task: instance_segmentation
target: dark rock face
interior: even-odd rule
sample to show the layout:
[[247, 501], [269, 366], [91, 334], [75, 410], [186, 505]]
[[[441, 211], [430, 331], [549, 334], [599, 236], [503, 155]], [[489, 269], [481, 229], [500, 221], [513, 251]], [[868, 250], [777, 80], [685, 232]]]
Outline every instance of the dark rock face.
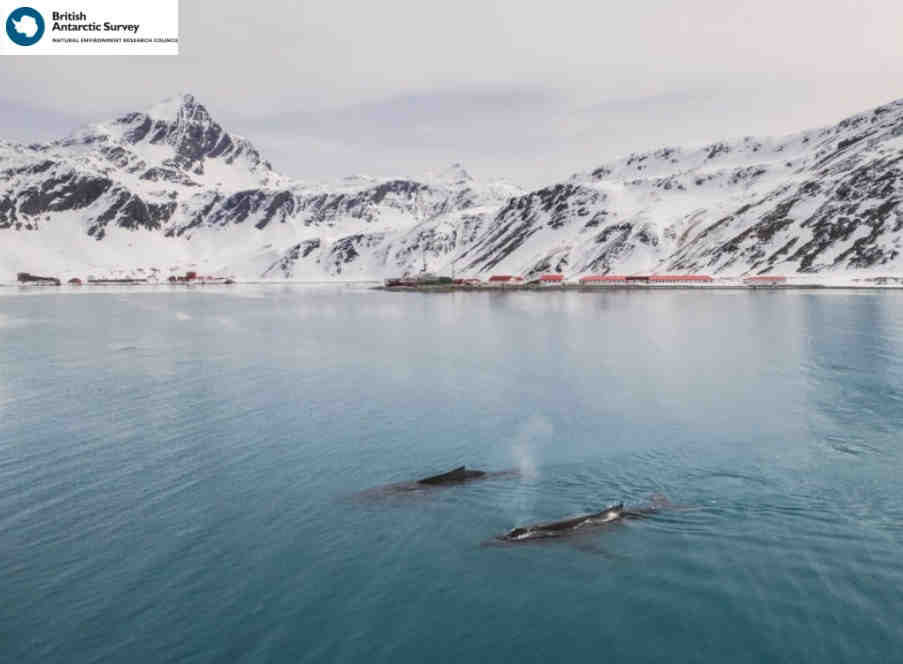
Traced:
[[244, 155], [253, 166], [261, 165], [269, 170], [270, 166], [249, 143], [235, 139], [213, 120], [206, 108], [189, 95], [184, 95], [178, 107], [170, 118], [155, 118], [143, 113], [129, 113], [116, 121], [124, 130], [122, 138], [125, 143], [135, 145], [145, 142], [155, 146], [164, 145], [172, 147], [174, 154], [170, 163], [174, 169], [199, 174], [204, 173], [204, 160], [222, 158], [228, 165]]
[[378, 246], [385, 238], [385, 234], [357, 234], [343, 238], [333, 243], [323, 258], [324, 266], [331, 275], [336, 276], [342, 275], [347, 265], [356, 261], [359, 257], [362, 251]]
[[276, 217], [282, 224], [291, 217], [295, 210], [295, 202], [290, 192], [284, 191], [278, 193], [270, 200], [265, 213], [263, 219], [255, 225], [260, 231], [264, 228]]
[[[722, 236], [743, 219], [753, 217], [753, 222], [740, 232], [723, 240], [713, 242], [691, 260], [680, 258], [674, 262], [675, 268], [693, 270], [715, 267], [725, 269], [737, 264], [748, 265], [751, 272], [766, 273], [781, 263], [794, 265], [797, 272], [819, 272], [826, 269], [862, 269], [888, 264], [900, 255], [903, 211], [899, 204], [903, 199], [903, 155], [892, 154], [875, 158], [852, 158], [820, 173], [822, 180], [808, 180], [797, 186], [780, 187], [758, 202], [739, 209], [732, 215], [720, 221], [697, 239], [697, 245], [707, 235]], [[818, 164], [822, 165], [852, 145], [859, 144], [856, 140], [820, 159]]]
[[196, 187], [201, 186], [192, 179], [189, 175], [171, 168], [161, 168], [155, 167], [147, 170], [139, 177], [143, 180], [156, 183], [161, 182], [181, 184], [187, 186]]
[[306, 241], [295, 245], [281, 258], [275, 263], [265, 270], [262, 276], [266, 278], [281, 277], [287, 279], [293, 277], [293, 269], [296, 262], [302, 259], [305, 259], [317, 250], [321, 249], [321, 241], [318, 239]]
[[325, 193], [303, 197], [298, 204], [298, 210], [307, 213], [307, 225], [328, 224], [343, 217], [371, 222], [376, 219], [376, 206], [386, 206], [404, 212], [410, 212], [417, 209], [418, 205], [429, 206], [428, 202], [420, 201], [419, 196], [428, 192], [429, 188], [425, 185], [411, 181], [397, 180], [378, 184], [358, 192]]
[[12, 227], [17, 222], [16, 205], [14, 199], [7, 195], [0, 199], [0, 229], [7, 229]]
[[221, 207], [212, 213], [209, 219], [211, 225], [241, 224], [246, 221], [251, 214], [260, 211], [268, 199], [267, 193], [260, 190], [239, 191], [225, 199]]
[[[201, 186], [194, 178], [203, 173], [206, 160], [220, 158], [229, 164], [239, 157], [247, 158], [247, 167], [266, 173], [270, 168], [247, 141], [234, 139], [212, 120], [206, 110], [190, 96], [185, 96], [169, 118], [157, 119], [143, 113], [128, 114], [108, 125], [89, 130], [69, 139], [46, 145], [15, 149], [12, 161], [22, 161], [25, 165], [0, 171], [0, 182], [9, 192], [0, 202], [0, 228], [36, 228], [39, 220], [50, 221], [56, 212], [80, 211], [86, 222], [85, 233], [99, 240], [104, 238], [111, 224], [122, 229], [163, 229], [178, 207], [179, 189], [196, 189]], [[171, 155], [158, 164], [148, 164], [141, 155], [145, 145], [162, 147], [163, 151], [154, 154]], [[240, 224], [247, 205], [239, 195], [231, 202], [235, 208], [235, 218]], [[139, 181], [160, 186], [155, 190], [136, 185]], [[181, 235], [176, 228], [170, 235]]]
[[774, 141], [749, 138], [729, 143], [719, 141], [697, 150], [670, 148], [632, 155], [527, 194], [512, 187], [495, 189], [477, 183], [457, 164], [447, 176], [422, 180], [357, 178], [333, 185], [306, 185], [277, 175], [249, 141], [228, 133], [193, 96], [186, 95], [142, 113], [131, 113], [47, 145], [17, 146], [0, 142], [0, 232], [52, 232], [57, 223], [79, 223], [87, 236], [103, 242], [114, 232], [155, 231], [175, 242], [194, 243], [217, 234], [216, 247], [230, 236], [251, 255], [269, 257], [258, 264], [263, 276], [293, 278], [298, 274], [347, 279], [385, 273], [400, 276], [428, 269], [466, 276], [512, 273], [531, 279], [545, 273], [575, 275], [674, 271], [730, 274], [809, 273], [899, 266], [903, 241], [903, 102], [896, 102], [847, 119], [834, 126]]
[[80, 177], [72, 172], [65, 177], [45, 179], [37, 186], [25, 190], [19, 197], [19, 213], [34, 216], [53, 211], [62, 211], [85, 208], [90, 205], [103, 195], [112, 185], [111, 181], [107, 179], [90, 177]]
[[171, 216], [177, 207], [175, 202], [159, 204], [153, 203], [148, 203], [126, 191], [116, 190], [112, 204], [93, 220], [88, 230], [88, 234], [97, 240], [101, 240], [105, 237], [107, 227], [111, 224], [121, 228], [132, 230], [143, 228], [150, 230], [159, 230]]

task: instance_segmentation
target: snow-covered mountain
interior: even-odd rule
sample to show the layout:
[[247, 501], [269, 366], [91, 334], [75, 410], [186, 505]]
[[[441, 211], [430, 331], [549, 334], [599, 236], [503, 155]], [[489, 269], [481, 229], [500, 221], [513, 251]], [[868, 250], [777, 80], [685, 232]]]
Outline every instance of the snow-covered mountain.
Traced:
[[504, 182], [478, 183], [459, 165], [424, 177], [391, 179], [356, 176], [331, 184], [304, 183], [278, 174], [248, 140], [226, 132], [191, 95], [181, 95], [145, 111], [81, 129], [62, 141], [30, 146], [0, 143], [0, 280], [12, 279], [17, 271], [68, 275], [159, 276], [189, 269], [254, 279], [341, 280], [375, 279], [428, 269], [461, 275], [564, 273], [699, 272], [729, 276], [753, 273], [876, 272], [884, 274], [902, 271], [903, 223], [903, 100], [848, 118], [838, 125], [778, 139], [745, 139], [693, 149], [667, 148], [623, 158], [536, 191], [526, 192]]

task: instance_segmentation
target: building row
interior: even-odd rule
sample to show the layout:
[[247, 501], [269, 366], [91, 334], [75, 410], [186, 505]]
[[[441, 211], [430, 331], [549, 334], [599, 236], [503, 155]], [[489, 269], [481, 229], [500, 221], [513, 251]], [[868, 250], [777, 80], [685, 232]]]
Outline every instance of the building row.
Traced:
[[[715, 279], [709, 275], [689, 274], [609, 275], [592, 275], [581, 277], [576, 280], [566, 280], [563, 274], [549, 273], [527, 279], [518, 275], [505, 274], [491, 275], [486, 282], [478, 278], [459, 278], [455, 279], [436, 277], [432, 273], [413, 277], [387, 279], [384, 284], [390, 288], [406, 287], [413, 288], [428, 286], [486, 287], [519, 287], [528, 286], [551, 287], [578, 286], [582, 287], [649, 286], [703, 286], [715, 284]], [[760, 275], [743, 278], [742, 283], [748, 286], [779, 286], [787, 283], [787, 277], [771, 275]]]
[[[219, 277], [198, 275], [195, 271], [190, 271], [182, 275], [168, 277], [169, 283], [178, 284], [225, 284], [230, 285], [236, 283], [231, 277]], [[108, 278], [96, 278], [90, 275], [87, 279], [87, 285], [136, 285], [157, 283], [146, 277]], [[59, 287], [63, 282], [57, 277], [50, 277], [38, 276], [20, 271], [17, 275], [17, 281], [21, 284], [54, 285]], [[80, 286], [84, 284], [81, 278], [74, 277], [66, 282], [72, 286]]]
[[[582, 277], [575, 281], [566, 281], [563, 274], [546, 274], [530, 280], [514, 275], [494, 275], [489, 278], [488, 285], [492, 286], [519, 285], [560, 286], [567, 284], [574, 284], [587, 287], [660, 285], [665, 286], [702, 286], [714, 284], [715, 279], [709, 275], [691, 274], [637, 275], [591, 275]], [[742, 284], [750, 286], [779, 286], [787, 283], [787, 276], [761, 275], [742, 278]], [[457, 280], [468, 285], [482, 285], [479, 280], [470, 279], [468, 280]]]

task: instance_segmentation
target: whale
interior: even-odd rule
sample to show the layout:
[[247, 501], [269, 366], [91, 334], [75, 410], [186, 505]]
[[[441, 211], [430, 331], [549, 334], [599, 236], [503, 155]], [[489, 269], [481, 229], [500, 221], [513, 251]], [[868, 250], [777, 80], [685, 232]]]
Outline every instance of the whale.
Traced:
[[625, 514], [623, 502], [597, 512], [575, 516], [556, 521], [516, 527], [496, 538], [502, 541], [507, 542], [521, 542], [552, 538], [559, 538], [584, 532], [589, 528], [599, 527], [623, 519]]
[[463, 465], [450, 471], [417, 480], [417, 484], [435, 486], [461, 483], [483, 478], [487, 476], [487, 472], [480, 470], [468, 469]]
[[445, 472], [428, 476], [413, 480], [385, 485], [365, 490], [355, 495], [358, 499], [368, 500], [388, 498], [396, 496], [413, 496], [422, 495], [437, 489], [464, 485], [472, 482], [497, 478], [507, 478], [519, 476], [519, 472], [515, 470], [491, 471], [472, 469], [462, 465]]
[[667, 500], [659, 497], [655, 499], [652, 505], [626, 509], [623, 502], [610, 506], [597, 512], [568, 517], [560, 520], [516, 527], [496, 537], [495, 542], [512, 543], [519, 543], [570, 537], [576, 536], [626, 520], [647, 518], [657, 513], [663, 507], [670, 505]]

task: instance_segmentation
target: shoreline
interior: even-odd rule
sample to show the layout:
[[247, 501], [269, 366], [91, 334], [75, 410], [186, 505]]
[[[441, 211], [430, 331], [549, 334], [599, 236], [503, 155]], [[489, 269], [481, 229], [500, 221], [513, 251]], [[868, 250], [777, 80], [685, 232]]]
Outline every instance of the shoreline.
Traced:
[[231, 284], [215, 283], [178, 283], [160, 282], [84, 284], [80, 285], [24, 284], [14, 282], [0, 283], [0, 288], [10, 292], [16, 290], [26, 292], [103, 292], [112, 289], [131, 289], [164, 288], [179, 291], [223, 287], [232, 288], [238, 286], [288, 287], [355, 287], [366, 290], [400, 293], [552, 293], [578, 292], [582, 293], [680, 291], [733, 291], [768, 292], [818, 290], [842, 291], [892, 291], [903, 290], [903, 284], [806, 283], [773, 285], [716, 284], [698, 285], [669, 284], [655, 285], [643, 284], [592, 286], [570, 284], [551, 286], [525, 285], [478, 285], [386, 286], [374, 280], [360, 281], [237, 281]]
[[671, 291], [675, 290], [688, 291], [764, 291], [768, 292], [781, 291], [822, 290], [903, 290], [903, 284], [880, 285], [876, 284], [859, 285], [851, 284], [828, 284], [808, 283], [806, 284], [788, 284], [777, 286], [711, 285], [702, 286], [694, 285], [638, 285], [592, 286], [569, 285], [552, 287], [530, 286], [427, 286], [398, 287], [376, 286], [373, 290], [410, 293], [423, 292], [533, 292], [539, 293], [584, 292], [628, 292]]

